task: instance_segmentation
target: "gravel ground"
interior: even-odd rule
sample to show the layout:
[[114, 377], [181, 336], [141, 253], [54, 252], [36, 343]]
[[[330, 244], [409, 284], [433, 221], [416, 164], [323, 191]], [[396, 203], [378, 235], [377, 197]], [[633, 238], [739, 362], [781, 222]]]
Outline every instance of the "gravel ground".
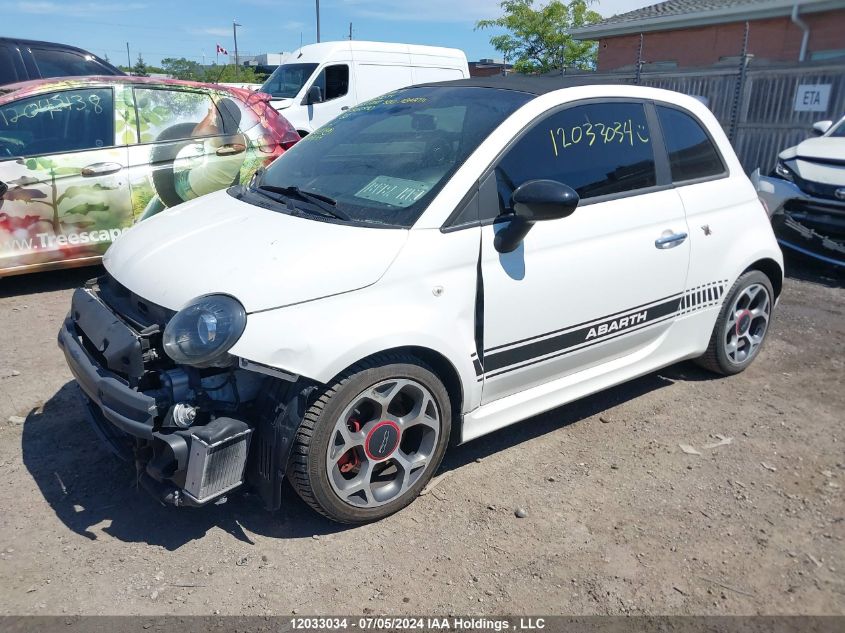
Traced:
[[[253, 497], [238, 497], [221, 506], [178, 510], [159, 506], [135, 487], [132, 467], [113, 459], [89, 428], [55, 339], [74, 287], [99, 271], [91, 269], [0, 279], [0, 614], [307, 614], [312, 613], [557, 614], [845, 614], [845, 450], [845, 280], [829, 271], [798, 266], [792, 268], [766, 349], [748, 371], [732, 378], [714, 378], [686, 362], [548, 413], [450, 451], [441, 471], [447, 474], [431, 492], [388, 520], [362, 527], [341, 527], [316, 516], [288, 489], [280, 512], [267, 514]], [[694, 445], [701, 455], [686, 454], [678, 444]]]

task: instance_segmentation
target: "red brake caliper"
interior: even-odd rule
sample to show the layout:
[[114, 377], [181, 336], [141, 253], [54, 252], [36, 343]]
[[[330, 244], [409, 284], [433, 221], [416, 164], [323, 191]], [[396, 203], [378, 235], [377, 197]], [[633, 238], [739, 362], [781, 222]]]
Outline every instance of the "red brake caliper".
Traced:
[[[360, 459], [356, 450], [353, 448], [348, 451], [341, 456], [337, 463], [341, 473], [349, 473], [360, 465]], [[362, 426], [360, 422], [354, 419], [350, 419], [347, 423], [349, 430], [353, 432], [360, 432]]]

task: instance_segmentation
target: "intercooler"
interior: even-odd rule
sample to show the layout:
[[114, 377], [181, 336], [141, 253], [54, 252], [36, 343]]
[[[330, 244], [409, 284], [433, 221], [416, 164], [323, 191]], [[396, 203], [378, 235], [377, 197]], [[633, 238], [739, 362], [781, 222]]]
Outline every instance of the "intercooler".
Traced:
[[191, 435], [190, 450], [184, 489], [195, 501], [201, 504], [239, 486], [242, 482], [247, 458], [252, 429], [248, 428], [236, 434], [220, 439], [204, 437], [197, 433]]

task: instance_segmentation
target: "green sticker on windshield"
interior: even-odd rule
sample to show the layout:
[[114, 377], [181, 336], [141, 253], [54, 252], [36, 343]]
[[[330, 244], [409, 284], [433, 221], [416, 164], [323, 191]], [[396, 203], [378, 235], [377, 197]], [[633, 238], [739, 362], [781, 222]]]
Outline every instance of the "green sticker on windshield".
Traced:
[[378, 176], [354, 195], [357, 197], [400, 207], [407, 207], [414, 203], [427, 193], [431, 187], [429, 183], [384, 176]]

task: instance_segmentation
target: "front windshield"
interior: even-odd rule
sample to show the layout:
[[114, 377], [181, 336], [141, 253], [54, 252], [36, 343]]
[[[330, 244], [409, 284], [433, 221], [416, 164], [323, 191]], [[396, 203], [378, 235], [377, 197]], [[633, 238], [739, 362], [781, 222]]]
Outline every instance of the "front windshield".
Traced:
[[292, 187], [330, 199], [337, 211], [351, 221], [409, 228], [413, 224], [436, 193], [460, 165], [501, 122], [533, 96], [522, 92], [473, 87], [416, 87], [393, 92], [355, 107], [306, 137], [272, 164], [257, 184], [259, 189], [288, 189]]
[[292, 98], [296, 96], [317, 67], [317, 64], [309, 63], [300, 63], [296, 64], [284, 64], [276, 68], [261, 87], [260, 91], [271, 95], [277, 98]]

